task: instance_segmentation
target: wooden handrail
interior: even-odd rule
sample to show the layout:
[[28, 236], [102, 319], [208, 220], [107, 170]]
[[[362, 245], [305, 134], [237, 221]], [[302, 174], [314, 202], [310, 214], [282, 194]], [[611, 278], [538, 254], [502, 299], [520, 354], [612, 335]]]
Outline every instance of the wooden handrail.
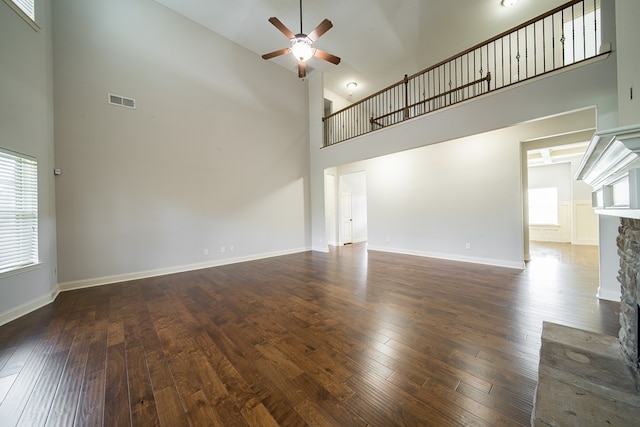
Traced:
[[585, 0], [572, 0], [566, 3], [510, 29], [499, 34], [489, 39], [448, 58], [434, 65], [407, 77], [400, 81], [392, 84], [383, 89], [352, 104], [327, 116], [323, 117], [323, 121], [342, 112], [365, 102], [385, 92], [405, 83], [405, 81], [412, 79], [453, 61], [457, 58], [465, 55], [502, 38], [510, 34], [518, 31], [532, 24], [555, 14], [569, 7], [584, 1]]
[[[594, 14], [585, 21], [587, 15], [599, 9], [601, 0], [572, 0], [566, 3], [482, 42], [421, 71], [388, 86], [342, 109], [323, 117], [324, 147], [358, 136], [479, 96], [483, 94], [553, 72], [563, 68], [600, 57], [607, 52], [597, 52], [600, 41], [601, 19]], [[576, 38], [575, 30], [576, 24], [582, 28], [583, 38]], [[592, 33], [586, 34], [587, 21], [591, 29]], [[487, 81], [486, 91], [484, 85], [469, 89]], [[535, 36], [538, 28], [541, 35]]]
[[404, 110], [406, 116], [408, 116], [408, 110], [415, 107], [449, 95], [466, 88], [486, 81], [489, 82], [491, 81], [491, 74], [489, 72], [487, 76], [449, 90], [409, 105], [407, 101], [406, 105], [408, 106], [393, 111], [377, 117], [370, 117], [370, 123], [378, 125], [384, 127], [384, 125], [376, 121], [399, 113]]
[[436, 64], [414, 74], [408, 78], [411, 79], [437, 68], [452, 61], [461, 56], [463, 56], [502, 38], [508, 35], [516, 32], [532, 24], [555, 14], [573, 5], [584, 2], [584, 0], [572, 0], [547, 12], [529, 20], [524, 23], [510, 29], [472, 47], [467, 49]]
[[404, 79], [387, 87], [352, 104], [327, 116], [323, 117], [323, 121], [334, 116], [339, 114], [360, 104], [362, 104], [371, 99], [383, 93], [403, 84], [404, 84]]

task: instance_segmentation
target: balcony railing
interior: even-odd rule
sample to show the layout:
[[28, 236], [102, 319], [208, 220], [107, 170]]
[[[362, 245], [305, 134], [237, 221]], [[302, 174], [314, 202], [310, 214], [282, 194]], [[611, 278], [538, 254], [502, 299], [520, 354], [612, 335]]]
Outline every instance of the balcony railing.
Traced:
[[410, 76], [343, 109], [323, 118], [325, 147], [447, 107], [473, 98], [598, 56], [601, 40], [600, 0], [575, 0], [569, 2], [420, 72]]

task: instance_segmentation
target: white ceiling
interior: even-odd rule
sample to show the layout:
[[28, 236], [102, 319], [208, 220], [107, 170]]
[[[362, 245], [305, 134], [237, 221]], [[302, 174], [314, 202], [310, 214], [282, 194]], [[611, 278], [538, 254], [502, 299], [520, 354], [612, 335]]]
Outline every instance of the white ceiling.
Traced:
[[[357, 81], [358, 87], [351, 99], [356, 100], [379, 90], [402, 79], [405, 74], [412, 74], [451, 56], [558, 6], [564, 4], [566, 0], [522, 0], [512, 8], [501, 7], [500, 0], [303, 0], [303, 32], [308, 34], [326, 17], [335, 25], [317, 41], [314, 46], [340, 57], [343, 61], [337, 66], [313, 57], [307, 64], [310, 73], [324, 72], [324, 87], [347, 98], [346, 82]], [[289, 46], [286, 37], [268, 22], [268, 17], [277, 16], [294, 34], [300, 31], [299, 0], [155, 0], [160, 3], [259, 55]], [[296, 60], [290, 55], [269, 60], [292, 71], [292, 80], [297, 80]]]

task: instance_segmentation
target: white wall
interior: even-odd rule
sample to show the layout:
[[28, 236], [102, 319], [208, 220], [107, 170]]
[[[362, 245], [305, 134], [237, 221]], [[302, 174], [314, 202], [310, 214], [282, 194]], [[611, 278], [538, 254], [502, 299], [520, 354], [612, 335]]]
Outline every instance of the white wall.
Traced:
[[[57, 184], [59, 279], [63, 289], [309, 249], [307, 86], [297, 76], [230, 42], [153, 1], [99, 0], [58, 0], [54, 12], [54, 65], [57, 166], [63, 170]], [[136, 110], [107, 105], [108, 92], [137, 99]]]
[[598, 215], [599, 227], [599, 257], [600, 279], [598, 294], [598, 298], [614, 301], [620, 301], [621, 295], [621, 288], [620, 283], [617, 279], [619, 269], [620, 259], [618, 255], [617, 240], [618, 234], [618, 228], [620, 224], [620, 218], [614, 216], [602, 215]]
[[326, 236], [328, 244], [334, 246], [338, 245], [338, 207], [337, 190], [338, 186], [337, 181], [337, 172], [336, 168], [331, 168], [326, 171], [325, 178], [325, 192], [326, 220], [325, 218], [326, 226]]
[[[618, 72], [619, 126], [636, 125], [640, 120], [640, 72], [640, 50], [637, 45], [638, 37], [638, 23], [640, 19], [640, 3], [636, 0], [616, 0], [615, 4], [616, 10], [616, 21], [617, 41], [616, 48], [618, 52]], [[630, 95], [633, 90], [633, 96]]]
[[[369, 201], [369, 246], [389, 250], [411, 252], [511, 266], [523, 266], [520, 142], [540, 136], [557, 135], [585, 128], [565, 120], [548, 120], [542, 128], [536, 129], [538, 118], [596, 106], [600, 124], [617, 121], [615, 86], [615, 54], [607, 59], [566, 72], [545, 77], [412, 120], [399, 126], [391, 127], [319, 151], [322, 136], [312, 134], [311, 149], [313, 244], [315, 249], [324, 251], [324, 208], [322, 204], [323, 172], [326, 168], [377, 157], [396, 152], [394, 157], [409, 162], [410, 168], [390, 168], [378, 163], [380, 174], [378, 179], [367, 170], [367, 185]], [[403, 151], [428, 145], [420, 163]], [[411, 173], [419, 170], [428, 174], [431, 180], [415, 179]], [[385, 197], [374, 199], [370, 192], [387, 187]], [[483, 158], [479, 163], [471, 162], [468, 157]], [[471, 243], [471, 250], [465, 250], [465, 243]], [[586, 84], [597, 80], [598, 85]], [[497, 130], [489, 136], [483, 134]]]
[[[511, 232], [520, 225], [520, 216], [513, 214], [521, 211], [519, 181], [508, 178], [519, 174], [519, 164], [511, 160], [518, 157], [517, 134], [510, 129], [488, 133], [459, 139], [369, 160], [367, 166], [369, 237], [369, 248], [374, 249], [522, 268], [522, 237]], [[465, 249], [468, 242], [471, 249]]]
[[57, 292], [55, 275], [56, 261], [55, 201], [53, 167], [54, 161], [52, 59], [52, 34], [50, 2], [46, 0], [35, 0], [36, 20], [41, 29], [36, 32], [3, 2], [0, 3], [0, 80], [0, 147], [34, 157], [38, 160], [39, 265], [34, 269], [18, 274], [0, 277], [0, 324], [50, 302]]
[[570, 201], [572, 198], [572, 193], [571, 182], [572, 180], [570, 163], [558, 163], [556, 164], [542, 165], [529, 168], [528, 182], [530, 190], [531, 189], [554, 187], [558, 188], [558, 197], [559, 201]]
[[325, 88], [323, 92], [324, 94], [324, 98], [328, 99], [332, 101], [332, 113], [339, 111], [347, 107], [353, 103], [337, 94]]
[[[549, 132], [566, 133], [569, 129], [593, 126], [593, 111], [580, 111], [575, 113], [507, 128], [340, 166], [337, 170], [344, 173], [361, 169], [366, 176], [368, 231], [368, 247], [372, 249], [520, 268], [522, 264], [523, 245], [521, 229], [514, 232], [521, 224], [522, 202], [519, 179], [512, 179], [520, 174], [520, 139], [539, 138]], [[570, 198], [569, 165], [566, 165], [566, 196]]]

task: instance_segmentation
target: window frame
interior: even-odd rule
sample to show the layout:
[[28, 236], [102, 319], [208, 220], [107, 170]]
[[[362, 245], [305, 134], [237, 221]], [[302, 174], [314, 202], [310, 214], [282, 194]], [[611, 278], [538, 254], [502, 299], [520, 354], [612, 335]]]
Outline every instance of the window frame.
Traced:
[[[12, 205], [19, 197], [7, 197], [8, 205], [8, 212], [22, 212], [31, 214], [31, 220], [24, 224], [33, 227], [32, 231], [27, 238], [23, 239], [19, 237], [15, 239], [16, 243], [23, 241], [28, 242], [29, 249], [24, 251], [24, 258], [12, 265], [4, 266], [0, 266], [0, 278], [30, 270], [40, 265], [39, 244], [39, 207], [38, 184], [38, 162], [37, 158], [27, 155], [9, 150], [0, 148], [0, 155], [4, 161], [12, 162], [16, 165], [18, 162], [25, 161], [32, 163], [31, 169], [25, 179], [21, 179], [18, 184], [25, 189], [19, 196], [28, 202], [23, 205], [31, 208], [23, 209], [12, 208]], [[11, 224], [12, 220], [8, 219], [9, 227], [13, 227]], [[11, 175], [11, 168], [7, 168], [7, 172]], [[0, 216], [0, 226], [2, 226], [2, 219]], [[17, 170], [18, 168], [14, 165], [13, 170]], [[20, 229], [16, 225], [15, 229]], [[7, 181], [11, 181], [10, 177]], [[10, 218], [9, 214], [6, 218]]]
[[17, 14], [26, 22], [36, 31], [38, 31], [42, 28], [37, 24], [36, 19], [36, 0], [32, 0], [33, 2], [33, 7], [34, 11], [33, 13], [34, 17], [30, 17], [14, 0], [4, 0], [5, 3]]

